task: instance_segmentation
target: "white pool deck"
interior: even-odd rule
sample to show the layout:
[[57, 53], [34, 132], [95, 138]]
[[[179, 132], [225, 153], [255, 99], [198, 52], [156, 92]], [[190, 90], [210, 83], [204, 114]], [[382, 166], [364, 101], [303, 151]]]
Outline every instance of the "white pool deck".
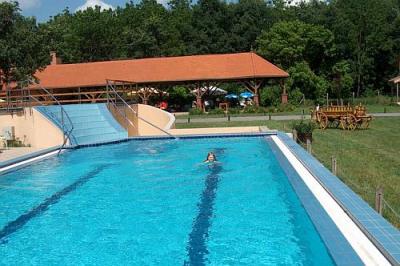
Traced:
[[[5, 173], [11, 170], [17, 169], [22, 167], [27, 166], [33, 163], [56, 155], [59, 151], [57, 150], [41, 155], [19, 162], [0, 168], [0, 174]], [[35, 151], [31, 150], [17, 150], [17, 152], [11, 153], [8, 156], [8, 160], [12, 160], [22, 156], [37, 152], [43, 150], [41, 149], [36, 149]], [[2, 162], [1, 160], [0, 163]]]
[[0, 156], [0, 163], [3, 162], [18, 158], [25, 155], [39, 151], [43, 149], [43, 148], [23, 147], [11, 147], [7, 149], [1, 149]]

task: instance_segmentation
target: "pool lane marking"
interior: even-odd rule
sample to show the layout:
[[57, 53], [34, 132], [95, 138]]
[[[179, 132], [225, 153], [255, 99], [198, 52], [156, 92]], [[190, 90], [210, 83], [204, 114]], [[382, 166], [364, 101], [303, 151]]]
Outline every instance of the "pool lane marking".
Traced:
[[70, 185], [57, 192], [51, 196], [47, 198], [40, 204], [29, 211], [23, 214], [13, 221], [10, 222], [3, 227], [0, 232], [0, 244], [3, 244], [7, 242], [6, 239], [7, 237], [15, 232], [20, 229], [32, 219], [38, 216], [47, 211], [50, 206], [57, 203], [62, 197], [75, 190], [84, 184], [105, 169], [109, 165], [103, 164], [98, 166], [94, 169], [83, 176]]
[[273, 140], [299, 175], [306, 185], [311, 191], [334, 222], [343, 235], [348, 241], [363, 262], [367, 265], [391, 265], [382, 254], [365, 235], [340, 206], [325, 189], [287, 147], [282, 140], [275, 136], [271, 136]]
[[213, 207], [215, 199], [218, 186], [219, 178], [219, 174], [223, 168], [218, 164], [208, 166], [211, 172], [207, 176], [205, 180], [205, 188], [202, 193], [200, 203], [198, 204], [199, 212], [193, 223], [192, 230], [189, 236], [189, 240], [187, 248], [188, 256], [189, 260], [184, 262], [184, 265], [205, 265], [205, 257], [208, 253], [206, 242], [209, 235], [209, 229], [211, 226], [211, 219], [213, 215]]

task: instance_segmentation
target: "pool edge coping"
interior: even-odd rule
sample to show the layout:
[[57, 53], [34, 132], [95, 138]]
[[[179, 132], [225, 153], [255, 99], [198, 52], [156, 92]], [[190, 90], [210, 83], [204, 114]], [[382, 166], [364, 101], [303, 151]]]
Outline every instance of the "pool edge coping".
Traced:
[[[60, 146], [54, 146], [56, 147], [52, 147], [37, 151], [26, 154], [0, 163], [0, 177], [3, 175], [16, 170], [29, 166], [38, 161], [46, 159], [57, 154], [60, 150]], [[62, 153], [65, 150], [61, 150]]]
[[[320, 174], [316, 173], [319, 169], [325, 172], [333, 182], [338, 183], [343, 187], [347, 189], [347, 192], [351, 195], [353, 200], [364, 205], [366, 210], [370, 212], [376, 220], [380, 221], [391, 229], [393, 229], [393, 232], [400, 236], [400, 232], [394, 226], [381, 216], [374, 211], [364, 200], [351, 189], [336, 176], [334, 175], [317, 159], [306, 151], [284, 132], [278, 132], [276, 136], [280, 139], [287, 148], [315, 179], [328, 193], [364, 234], [384, 256], [392, 265], [400, 265], [400, 261], [394, 256], [399, 256], [400, 248], [398, 252], [391, 253], [386, 246], [395, 245], [391, 243], [383, 243], [378, 239], [377, 234], [366, 227], [363, 221], [361, 221], [346, 203], [341, 195], [337, 195], [332, 187], [332, 184], [328, 184], [322, 180]], [[311, 165], [312, 159], [319, 163], [319, 165]]]

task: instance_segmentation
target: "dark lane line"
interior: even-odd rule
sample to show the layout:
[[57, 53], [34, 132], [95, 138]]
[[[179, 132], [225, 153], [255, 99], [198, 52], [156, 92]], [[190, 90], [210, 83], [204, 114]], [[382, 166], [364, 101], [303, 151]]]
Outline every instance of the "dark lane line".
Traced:
[[20, 216], [15, 220], [10, 222], [1, 229], [0, 234], [0, 244], [4, 244], [7, 243], [6, 237], [20, 229], [33, 218], [40, 215], [46, 211], [47, 211], [50, 206], [57, 203], [62, 197], [75, 190], [82, 185], [105, 169], [109, 165], [103, 164], [98, 166], [94, 169], [81, 177], [72, 184], [57, 192], [48, 198], [47, 198], [39, 205], [35, 207], [26, 213]]
[[198, 204], [199, 212], [193, 223], [192, 230], [189, 236], [189, 240], [187, 248], [188, 256], [188, 261], [184, 261], [184, 265], [205, 265], [205, 257], [208, 253], [206, 241], [207, 241], [209, 234], [209, 229], [211, 226], [211, 219], [213, 215], [213, 207], [215, 199], [218, 186], [219, 178], [219, 174], [222, 169], [221, 165], [217, 163], [218, 164], [209, 165], [210, 172], [207, 176], [205, 180], [205, 188], [202, 193], [200, 203]]

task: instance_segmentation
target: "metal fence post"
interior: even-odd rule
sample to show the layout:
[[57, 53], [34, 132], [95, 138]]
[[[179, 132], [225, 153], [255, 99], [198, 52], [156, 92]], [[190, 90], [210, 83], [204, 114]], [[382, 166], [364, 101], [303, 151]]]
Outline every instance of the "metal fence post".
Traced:
[[383, 189], [382, 187], [378, 187], [376, 191], [375, 204], [375, 208], [378, 213], [382, 215], [383, 205]]
[[311, 142], [308, 138], [306, 141], [306, 145], [308, 153], [310, 153], [311, 155], [312, 151], [312, 147]]
[[335, 175], [337, 175], [337, 161], [335, 157], [333, 156], [331, 157], [332, 169], [332, 173]]

